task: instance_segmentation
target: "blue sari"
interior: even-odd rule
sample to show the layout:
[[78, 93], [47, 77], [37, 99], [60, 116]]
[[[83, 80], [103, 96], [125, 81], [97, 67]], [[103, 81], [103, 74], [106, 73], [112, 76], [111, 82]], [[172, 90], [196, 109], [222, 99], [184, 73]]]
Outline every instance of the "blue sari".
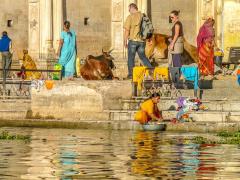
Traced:
[[62, 47], [60, 56], [59, 61], [58, 63], [62, 65], [62, 69], [63, 77], [73, 77], [73, 76], [75, 72], [76, 51], [76, 35], [74, 31], [73, 30], [69, 30], [71, 31], [69, 32], [62, 31], [61, 34], [61, 38], [63, 41], [63, 45]]

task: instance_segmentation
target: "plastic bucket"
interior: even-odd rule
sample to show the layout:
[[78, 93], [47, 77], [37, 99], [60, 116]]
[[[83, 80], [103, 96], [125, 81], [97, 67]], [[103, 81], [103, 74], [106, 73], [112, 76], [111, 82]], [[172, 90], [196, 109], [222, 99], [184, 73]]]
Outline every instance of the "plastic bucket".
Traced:
[[223, 56], [214, 56], [214, 65], [215, 63], [218, 67], [222, 68], [222, 64]]

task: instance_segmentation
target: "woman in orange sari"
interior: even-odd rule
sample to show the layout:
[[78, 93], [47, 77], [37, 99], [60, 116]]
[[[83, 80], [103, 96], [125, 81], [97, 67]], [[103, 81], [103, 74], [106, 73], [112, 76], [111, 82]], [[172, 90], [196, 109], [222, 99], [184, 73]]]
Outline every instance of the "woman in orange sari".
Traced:
[[157, 106], [157, 105], [160, 101], [160, 95], [157, 93], [153, 93], [155, 94], [152, 94], [151, 98], [150, 98], [141, 104], [140, 109], [135, 115], [135, 120], [139, 122], [141, 124], [146, 124], [151, 121], [163, 121], [162, 114], [159, 110]]
[[215, 22], [214, 19], [210, 18], [208, 19], [207, 19], [200, 29], [199, 32], [197, 39], [197, 45], [199, 58], [199, 62], [198, 66], [199, 66], [200, 73], [202, 77], [210, 75], [213, 77], [214, 77], [214, 47], [215, 43], [214, 38], [215, 38], [214, 25]]

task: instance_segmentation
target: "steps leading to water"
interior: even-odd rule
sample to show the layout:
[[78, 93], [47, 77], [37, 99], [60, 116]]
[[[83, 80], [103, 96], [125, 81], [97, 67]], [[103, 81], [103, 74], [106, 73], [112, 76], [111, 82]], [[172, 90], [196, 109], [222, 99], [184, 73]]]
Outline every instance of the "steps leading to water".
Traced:
[[[200, 122], [240, 122], [240, 88], [235, 81], [235, 79], [228, 79], [226, 80], [217, 80], [212, 82], [213, 89], [207, 89], [203, 90], [203, 100], [202, 98], [203, 105], [208, 108], [206, 111], [190, 112], [190, 115], [195, 121]], [[110, 120], [118, 120], [116, 121], [125, 120], [133, 120], [135, 112], [138, 110], [140, 105], [146, 98], [142, 98], [138, 97], [140, 98], [124, 99], [121, 100], [121, 109], [117, 109], [107, 110], [110, 114]], [[164, 118], [169, 119], [176, 117], [177, 111], [176, 112], [177, 106], [176, 99], [166, 98], [161, 98], [159, 105], [159, 109], [163, 111]], [[181, 90], [183, 97], [193, 97], [193, 90]]]
[[26, 117], [27, 111], [31, 109], [31, 101], [29, 100], [16, 100], [18, 99], [12, 100], [7, 99], [5, 100], [0, 100], [0, 115], [1, 119], [22, 119]]
[[[216, 122], [221, 123], [236, 122], [240, 122], [240, 113], [238, 112], [218, 111], [199, 111], [197, 112], [190, 112], [190, 117], [192, 117], [194, 121], [199, 122]], [[110, 113], [110, 119], [108, 120], [115, 121], [119, 121], [134, 120], [134, 116], [136, 112], [137, 111], [131, 110], [133, 111], [125, 110], [113, 110], [109, 111], [104, 111]], [[171, 119], [176, 117], [177, 111], [170, 111], [164, 110], [162, 111], [164, 119]]]
[[[207, 107], [209, 111], [225, 111], [240, 112], [240, 101], [231, 101], [213, 100], [211, 101], [202, 101], [203, 105]], [[140, 104], [145, 100], [140, 100], [132, 99], [130, 100], [122, 100], [122, 110], [135, 110], [139, 109]], [[162, 110], [175, 110], [178, 108], [176, 103], [177, 99], [161, 99], [159, 104], [159, 108]]]

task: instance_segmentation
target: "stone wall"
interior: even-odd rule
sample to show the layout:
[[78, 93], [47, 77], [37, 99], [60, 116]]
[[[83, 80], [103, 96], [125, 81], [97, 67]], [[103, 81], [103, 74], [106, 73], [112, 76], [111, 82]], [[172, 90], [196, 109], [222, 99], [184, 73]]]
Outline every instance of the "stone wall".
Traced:
[[120, 99], [129, 99], [131, 96], [131, 83], [127, 81], [88, 81], [76, 80], [72, 82], [66, 81], [56, 81], [53, 90], [48, 90], [43, 86], [39, 92], [34, 89], [33, 88], [32, 95], [31, 109], [33, 113], [33, 118], [38, 116], [43, 117], [54, 117], [55, 119], [90, 120], [108, 120], [109, 114], [104, 112], [104, 110], [115, 109], [121, 109]]
[[[1, 26], [0, 32], [4, 31], [5, 30], [8, 32], [10, 37], [13, 41], [13, 47], [15, 51], [14, 55], [14, 59], [18, 57], [18, 54], [22, 52], [22, 49], [24, 49], [28, 47], [28, 0], [1, 0], [0, 7], [1, 12], [0, 17], [0, 28]], [[8, 20], [12, 20], [13, 23], [11, 28], [7, 26], [7, 22]]]
[[[90, 4], [88, 0], [67, 0], [66, 7], [67, 11], [66, 12], [66, 17], [72, 24], [72, 28], [77, 32], [78, 40], [78, 53], [81, 59], [90, 54], [94, 54], [95, 55], [100, 53], [103, 48], [107, 50], [111, 47], [111, 0], [91, 0]], [[84, 25], [84, 18], [88, 18], [88, 25]]]
[[197, 1], [195, 0], [152, 0], [152, 20], [155, 28], [157, 32], [164, 34], [170, 34], [170, 30], [173, 24], [169, 24], [169, 18], [168, 20], [169, 15], [172, 10], [179, 10], [181, 11], [180, 16], [180, 18], [183, 24], [185, 37], [191, 44], [195, 44], [197, 33]]

